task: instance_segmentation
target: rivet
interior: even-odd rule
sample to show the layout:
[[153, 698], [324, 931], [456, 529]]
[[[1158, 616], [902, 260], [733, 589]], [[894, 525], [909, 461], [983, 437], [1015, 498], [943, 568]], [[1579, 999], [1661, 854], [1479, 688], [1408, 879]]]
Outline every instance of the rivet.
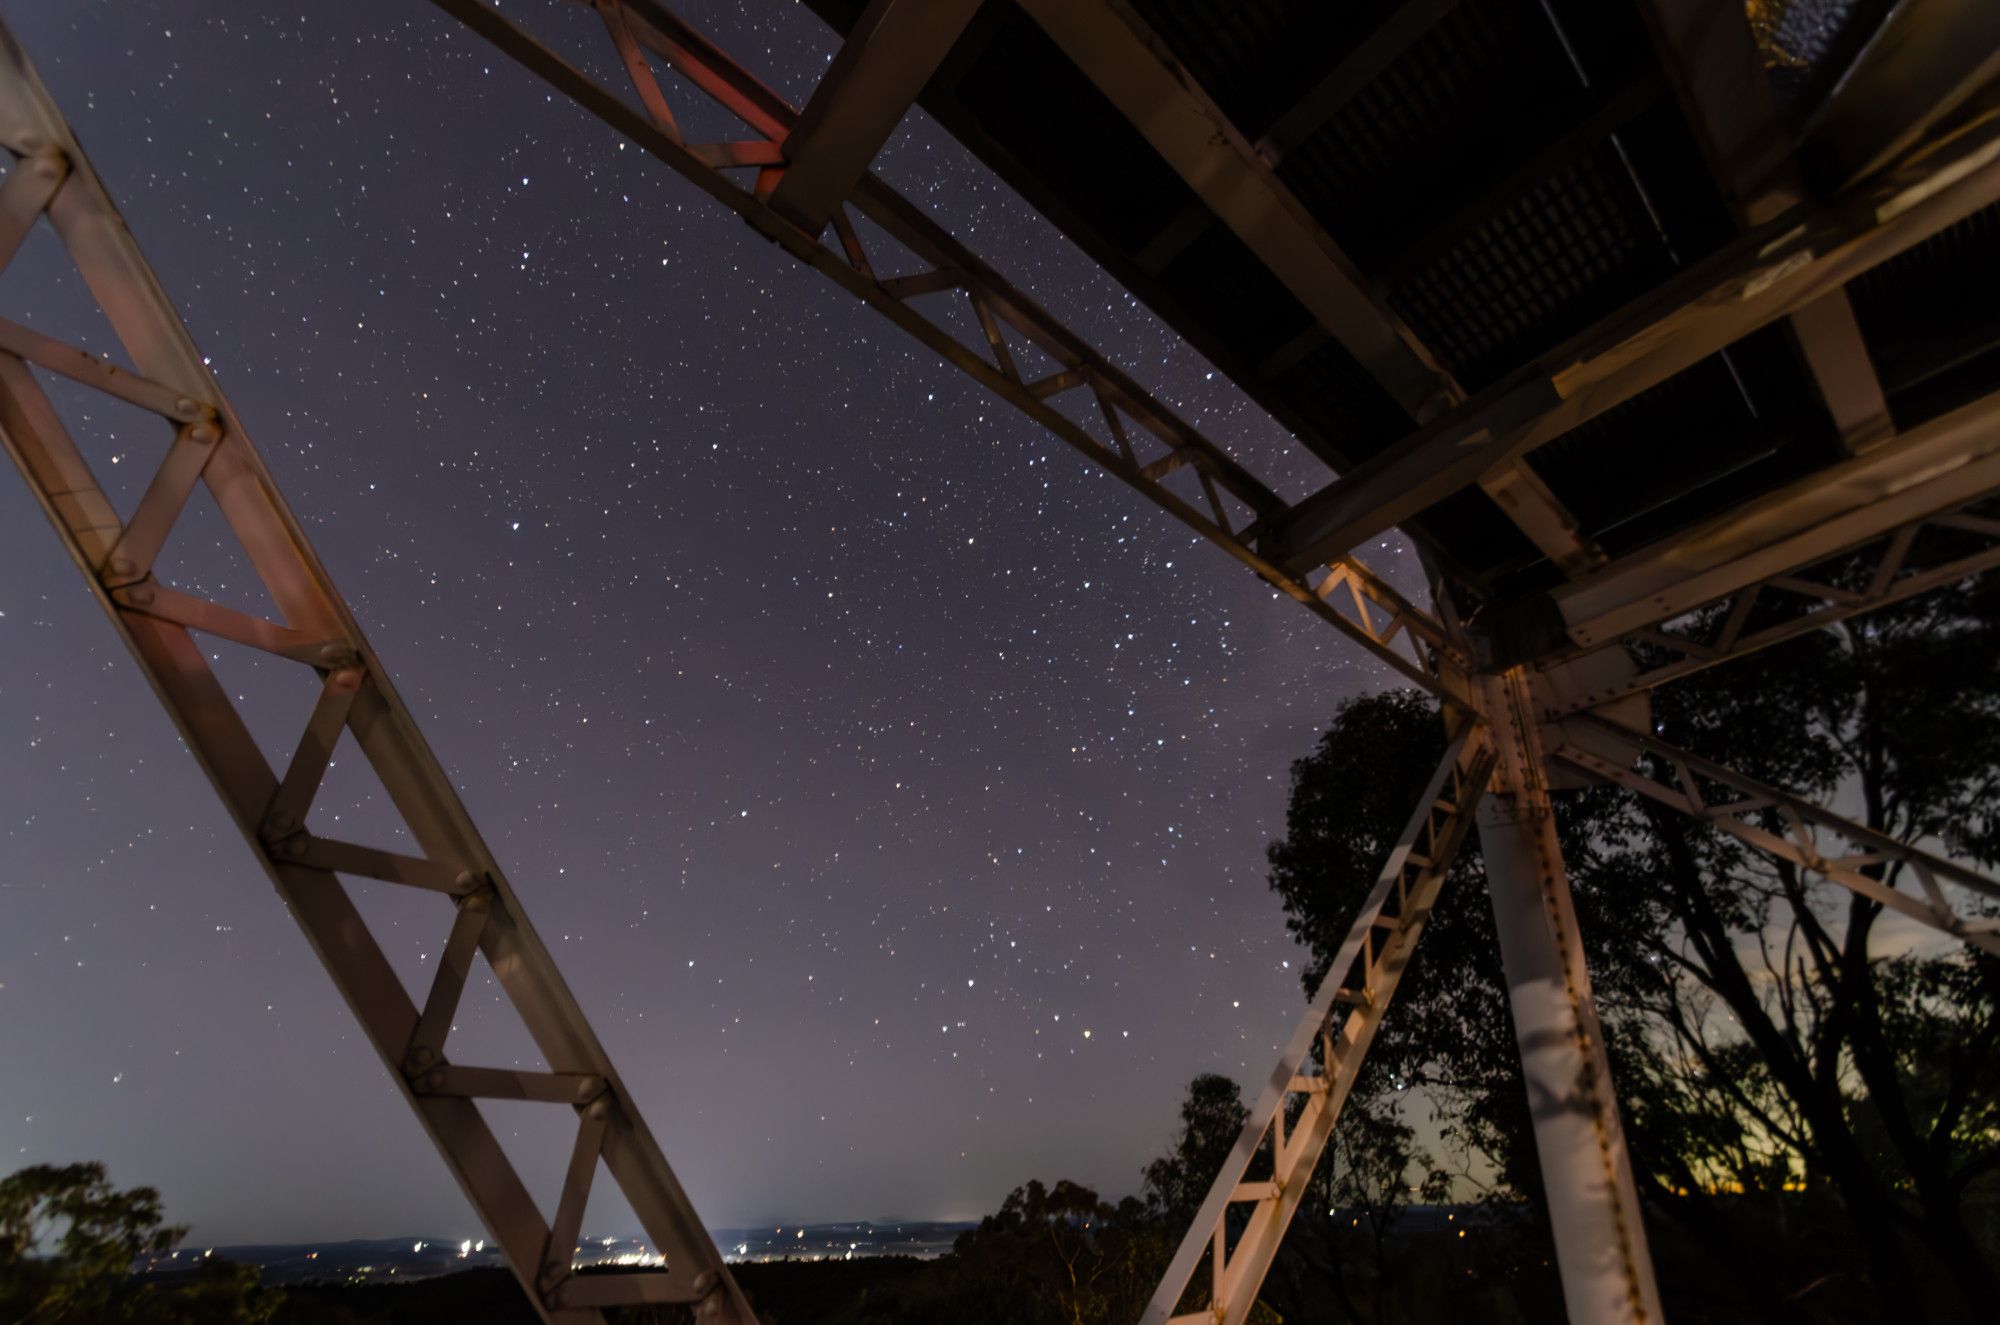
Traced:
[[130, 590], [126, 595], [126, 601], [134, 606], [143, 607], [150, 605], [155, 599], [155, 591], [151, 585], [140, 585]]
[[109, 567], [111, 574], [124, 576], [133, 574], [136, 570], [136, 565], [131, 559], [123, 557], [113, 558]]
[[221, 429], [211, 422], [203, 421], [189, 425], [186, 431], [187, 437], [193, 442], [204, 445], [213, 444], [221, 439]]
[[442, 1067], [431, 1071], [424, 1076], [421, 1083], [424, 1089], [434, 1092], [442, 1090], [446, 1081], [446, 1074]]

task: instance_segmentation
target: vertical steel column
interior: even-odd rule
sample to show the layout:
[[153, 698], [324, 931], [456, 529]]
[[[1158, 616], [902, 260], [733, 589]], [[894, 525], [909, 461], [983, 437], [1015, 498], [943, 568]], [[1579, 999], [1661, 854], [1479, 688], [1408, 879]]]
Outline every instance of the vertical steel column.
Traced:
[[1663, 1315], [1610, 1076], [1551, 804], [1526, 670], [1520, 668], [1478, 678], [1477, 691], [1499, 762], [1477, 820], [1567, 1310], [1571, 1325], [1658, 1325]]

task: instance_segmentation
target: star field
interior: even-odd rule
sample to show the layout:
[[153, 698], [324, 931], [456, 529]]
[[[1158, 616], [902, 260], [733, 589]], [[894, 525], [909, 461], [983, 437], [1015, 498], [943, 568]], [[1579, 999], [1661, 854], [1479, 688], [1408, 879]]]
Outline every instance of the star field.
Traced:
[[[708, 1223], [978, 1214], [1027, 1177], [1070, 1177], [1122, 1194], [1169, 1135], [1181, 1085], [1201, 1069], [1258, 1082], [1299, 1013], [1297, 957], [1263, 881], [1263, 844], [1281, 830], [1287, 771], [1343, 696], [1386, 683], [1386, 670], [1106, 475], [426, 5], [383, 1], [249, 5], [0, 2], [487, 837]], [[102, 1157], [119, 1183], [154, 1183], [207, 1241], [477, 1232], [452, 1183], [21, 484], [0, 480], [0, 1156], [9, 1164]], [[917, 112], [877, 163], [880, 174], [1290, 498], [1326, 478], [1269, 419]], [[748, 0], [682, 10], [796, 103], [833, 53], [834, 36], [800, 7]], [[108, 352], [46, 235], [0, 279], [0, 313]], [[168, 437], [158, 421], [57, 394], [106, 487], [132, 501]], [[271, 760], [284, 761], [312, 699], [308, 672], [211, 648]], [[391, 961], [420, 991], [450, 922], [435, 896], [356, 887]], [[195, 509], [167, 549], [166, 578], [224, 601], [265, 610], [209, 510]], [[525, 1036], [483, 979], [470, 988], [451, 1049], [464, 1062], [533, 1062]], [[314, 812], [344, 835], [394, 845], [383, 795], [346, 750]], [[568, 1151], [563, 1122], [542, 1106], [498, 1107], [495, 1121], [537, 1191], [552, 1194]], [[587, 11], [508, 4], [568, 51], [608, 55]], [[1407, 593], [1421, 590], [1415, 559], [1391, 543], [1371, 557]], [[586, 1228], [629, 1225], [600, 1200]]]

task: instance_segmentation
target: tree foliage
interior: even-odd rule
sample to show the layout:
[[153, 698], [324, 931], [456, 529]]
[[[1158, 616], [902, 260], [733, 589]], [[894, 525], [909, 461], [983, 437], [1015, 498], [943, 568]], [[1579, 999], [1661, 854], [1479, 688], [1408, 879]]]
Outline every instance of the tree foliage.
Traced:
[[1180, 1110], [1181, 1124], [1167, 1152], [1147, 1165], [1143, 1172], [1147, 1207], [1174, 1227], [1184, 1229], [1194, 1218], [1250, 1115], [1236, 1082], [1219, 1074], [1204, 1073], [1191, 1080]]
[[159, 1194], [152, 1188], [114, 1189], [100, 1163], [30, 1166], [0, 1180], [0, 1320], [12, 1325], [54, 1325], [61, 1321], [101, 1325], [254, 1325], [270, 1319], [283, 1295], [260, 1289], [255, 1269], [207, 1259], [169, 1284], [130, 1282], [136, 1263], [171, 1253], [187, 1230], [162, 1224]]

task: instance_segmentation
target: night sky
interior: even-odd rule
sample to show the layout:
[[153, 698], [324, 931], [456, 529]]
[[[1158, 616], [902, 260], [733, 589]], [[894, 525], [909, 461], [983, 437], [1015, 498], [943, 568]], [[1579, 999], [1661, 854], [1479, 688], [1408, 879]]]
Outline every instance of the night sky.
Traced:
[[[1287, 769], [1343, 697], [1386, 682], [1387, 670], [816, 275], [435, 10], [414, 0], [0, 2], [512, 879], [708, 1224], [981, 1214], [1028, 1177], [1071, 1177], [1123, 1195], [1170, 1136], [1181, 1087], [1198, 1070], [1224, 1070], [1255, 1090], [1300, 1012], [1299, 959], [1264, 882], [1263, 845], [1282, 828]], [[478, 1236], [471, 1213], [23, 486], [0, 476], [0, 1149], [6, 1165], [102, 1158], [119, 1184], [152, 1183], [199, 1243], [406, 1234]], [[1291, 498], [1327, 477], [1274, 424], [916, 111], [877, 170]], [[835, 49], [833, 33], [795, 4], [748, 0], [681, 8], [796, 104]], [[0, 314], [110, 351], [46, 235], [0, 281]], [[170, 435], [159, 421], [63, 395], [99, 477], [130, 500]], [[311, 702], [310, 672], [211, 649], [280, 765]], [[450, 920], [437, 897], [357, 884], [383, 947], [419, 991]], [[534, 1189], [552, 1201], [573, 1127], [562, 1110], [520, 1104], [490, 1111]], [[257, 602], [199, 508], [166, 551], [165, 576], [241, 604]], [[490, 985], [469, 989], [452, 1050], [460, 1061], [535, 1062]], [[384, 816], [358, 759], [341, 760], [315, 813], [327, 829], [366, 839]], [[602, 68], [603, 32], [587, 9], [507, 3]], [[1399, 543], [1370, 558], [1412, 594], [1420, 573]], [[600, 1196], [585, 1231], [636, 1226]]]

